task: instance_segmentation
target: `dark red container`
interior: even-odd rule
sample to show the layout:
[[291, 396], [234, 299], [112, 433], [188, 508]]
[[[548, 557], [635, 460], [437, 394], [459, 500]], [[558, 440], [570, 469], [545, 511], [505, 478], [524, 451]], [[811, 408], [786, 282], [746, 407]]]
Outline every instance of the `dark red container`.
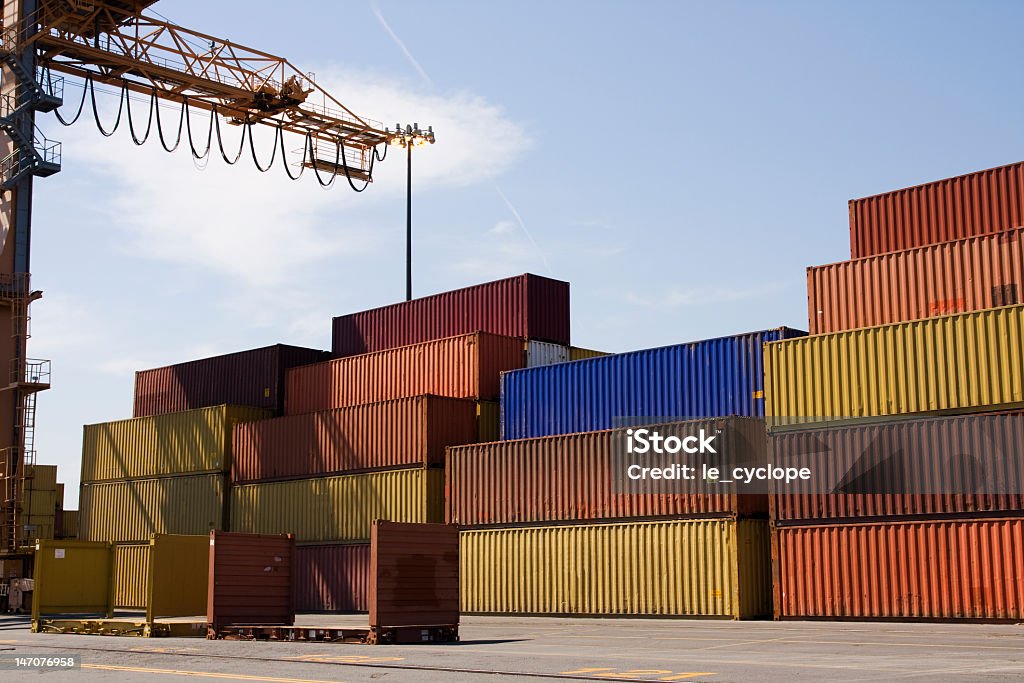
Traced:
[[551, 342], [568, 345], [570, 337], [569, 283], [530, 274], [518, 276], [473, 286], [379, 308], [334, 318], [332, 350], [336, 358], [393, 348], [480, 331], [499, 335]]
[[293, 588], [294, 570], [293, 565], [295, 545], [293, 535], [264, 535], [217, 531], [212, 531], [210, 542], [207, 620], [208, 624], [208, 638], [215, 639], [220, 629], [234, 625], [294, 625], [295, 607]]
[[369, 598], [369, 622], [372, 629], [412, 626], [453, 626], [459, 623], [460, 612], [459, 555], [460, 546], [458, 527], [441, 524], [417, 524], [376, 520], [371, 529], [371, 554]]
[[387, 468], [443, 465], [446, 446], [466, 444], [477, 441], [476, 403], [471, 400], [432, 396], [410, 398], [266, 420], [259, 423], [244, 423], [236, 426], [232, 441], [232, 475], [235, 483], [310, 477]]
[[[1024, 511], [1024, 412], [1010, 413], [929, 418], [775, 433], [769, 437], [769, 461], [780, 466], [809, 468], [814, 475], [812, 481], [777, 485], [770, 498], [771, 518], [778, 526], [859, 519]], [[850, 492], [822, 494], [822, 490]]]
[[297, 610], [301, 612], [364, 612], [369, 610], [368, 596], [370, 577], [370, 544], [365, 544], [298, 546], [296, 550], [295, 569], [295, 585]]
[[329, 352], [286, 345], [275, 345], [136, 372], [133, 416], [138, 417], [182, 411], [225, 404], [243, 405], [268, 409], [280, 414], [284, 407], [284, 376], [287, 369], [324, 361], [330, 357]]
[[286, 414], [295, 415], [427, 394], [492, 401], [497, 400], [500, 392], [500, 372], [523, 368], [525, 361], [522, 341], [518, 339], [480, 332], [324, 362], [290, 370], [286, 378]]
[[849, 205], [851, 245], [851, 258], [858, 258], [991, 233], [1024, 226], [1024, 161], [851, 201]]

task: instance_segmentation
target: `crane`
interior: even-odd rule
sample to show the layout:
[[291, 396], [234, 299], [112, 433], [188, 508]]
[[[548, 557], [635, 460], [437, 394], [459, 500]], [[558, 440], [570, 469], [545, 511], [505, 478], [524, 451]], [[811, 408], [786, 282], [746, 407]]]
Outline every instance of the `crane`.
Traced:
[[[278, 160], [292, 180], [309, 168], [325, 187], [341, 177], [358, 192], [371, 182], [374, 162], [383, 160], [390, 134], [374, 121], [358, 116], [284, 58], [186, 28], [144, 13], [156, 0], [4, 0], [0, 24], [0, 229], [0, 330], [10, 325], [11, 335], [0, 333], [0, 361], [9, 363], [9, 382], [0, 381], [0, 471], [3, 482], [0, 553], [16, 554], [30, 538], [22, 523], [26, 481], [35, 462], [35, 394], [50, 387], [50, 361], [28, 358], [29, 305], [43, 295], [31, 285], [30, 253], [33, 180], [56, 174], [61, 168], [61, 144], [45, 137], [36, 125], [36, 113], [54, 112], [66, 126], [78, 119], [89, 103], [99, 129], [107, 136], [126, 120], [134, 141], [140, 145], [155, 135], [169, 152], [187, 140], [193, 156], [211, 155], [216, 148], [227, 163], [237, 162], [247, 144], [255, 165], [264, 172]], [[97, 84], [120, 92], [117, 117], [111, 130], [104, 130], [96, 106]], [[64, 82], [62, 74], [81, 80], [82, 98], [73, 117], [63, 118]], [[254, 147], [253, 128], [273, 129], [272, 153], [261, 162]], [[285, 138], [302, 140], [302, 159], [294, 175], [286, 158]], [[140, 98], [149, 104], [145, 132], [137, 131], [130, 100]], [[221, 123], [242, 129], [238, 149], [225, 150]], [[195, 145], [192, 111], [209, 119], [205, 142]], [[169, 106], [181, 107], [167, 134], [160, 110]]]

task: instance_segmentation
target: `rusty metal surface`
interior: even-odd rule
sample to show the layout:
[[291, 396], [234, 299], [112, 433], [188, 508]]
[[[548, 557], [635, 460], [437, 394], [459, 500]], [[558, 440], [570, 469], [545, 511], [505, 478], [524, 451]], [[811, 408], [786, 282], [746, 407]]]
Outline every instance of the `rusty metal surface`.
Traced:
[[780, 528], [773, 531], [772, 550], [776, 618], [908, 618], [1021, 620], [1024, 614], [1024, 519], [1017, 517], [991, 520], [923, 521]]
[[506, 336], [568, 344], [570, 328], [569, 305], [569, 283], [530, 274], [526, 274], [334, 318], [332, 350], [337, 358], [393, 348], [480, 331]]
[[295, 575], [296, 609], [300, 612], [363, 612], [369, 609], [368, 597], [370, 578], [370, 543], [329, 545], [297, 546], [295, 558]]
[[500, 395], [500, 372], [524, 367], [523, 343], [519, 339], [483, 333], [473, 333], [379, 352], [360, 355], [293, 369], [286, 373], [286, 414], [293, 415], [429, 394], [459, 398], [474, 398], [482, 400], [496, 400]]
[[437, 524], [412, 524], [378, 520], [373, 523], [371, 539], [371, 580], [369, 598], [369, 621], [371, 628], [378, 629], [390, 627], [452, 625], [459, 624], [459, 532], [456, 526]]
[[[752, 517], [768, 515], [767, 495], [738, 495], [732, 492], [717, 493], [727, 489], [724, 485], [706, 485], [707, 493], [628, 493], [617, 490], [613, 470], [625, 439], [625, 429], [618, 429], [460, 446], [448, 449], [446, 465], [446, 522], [466, 527], [541, 522], [626, 519], [706, 515]], [[666, 436], [686, 434], [700, 425], [712, 433], [729, 425], [746, 432], [755, 452], [748, 454], [765, 463], [766, 439], [762, 422], [754, 419], [724, 418], [659, 425], [658, 432]]]
[[1003, 233], [943, 243], [875, 256], [807, 268], [809, 330], [813, 335], [1021, 303], [1024, 295], [1024, 229], [1014, 229]]
[[290, 535], [262, 535], [215, 531], [210, 533], [210, 548], [207, 614], [207, 621], [210, 631], [233, 625], [290, 625], [294, 623], [295, 603], [293, 588], [294, 537]]
[[233, 442], [232, 476], [235, 483], [277, 480], [399, 467], [443, 465], [445, 446], [471, 443], [477, 440], [477, 404], [471, 400], [432, 396], [410, 398], [280, 418], [236, 426]]
[[137, 372], [135, 382], [134, 417], [181, 411], [224, 404], [232, 404], [262, 408], [280, 414], [284, 406], [284, 374], [287, 369], [328, 360], [331, 355], [326, 351], [283, 345], [266, 347], [233, 353]]
[[851, 256], [856, 258], [974, 236], [1024, 226], [1024, 161], [999, 167], [849, 201]]

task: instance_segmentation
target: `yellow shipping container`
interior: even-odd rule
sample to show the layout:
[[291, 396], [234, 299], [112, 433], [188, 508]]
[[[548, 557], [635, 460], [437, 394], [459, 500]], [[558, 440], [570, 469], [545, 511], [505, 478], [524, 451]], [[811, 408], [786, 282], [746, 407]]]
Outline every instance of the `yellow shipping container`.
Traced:
[[79, 530], [79, 514], [78, 510], [64, 510], [62, 514], [62, 538], [77, 539]]
[[27, 544], [31, 544], [37, 540], [46, 540], [54, 538], [55, 522], [55, 515], [52, 513], [48, 515], [38, 514], [29, 514], [23, 518], [23, 538]]
[[478, 442], [491, 442], [500, 440], [500, 403], [489, 401], [481, 401], [477, 403]]
[[54, 516], [57, 508], [57, 491], [49, 490], [27, 489], [22, 500], [22, 507], [29, 515], [36, 516]]
[[83, 483], [209, 472], [224, 472], [230, 467], [231, 437], [233, 427], [238, 423], [256, 421], [272, 417], [269, 411], [243, 406], [222, 405], [213, 407], [84, 426], [81, 479]]
[[230, 526], [232, 531], [267, 534], [293, 533], [298, 541], [350, 541], [370, 539], [371, 522], [376, 519], [405, 522], [443, 522], [443, 471], [438, 469], [404, 469], [378, 472], [236, 486], [232, 488], [231, 497]]
[[766, 415], [781, 425], [812, 421], [816, 418], [859, 418], [914, 413], [964, 412], [1024, 405], [1024, 304], [988, 310], [769, 343], [765, 345], [765, 381]]
[[209, 533], [211, 529], [222, 529], [225, 500], [225, 477], [219, 474], [196, 475], [100, 483], [84, 484], [81, 489], [79, 537], [83, 540], [120, 542], [143, 541], [155, 533], [196, 535]]
[[56, 492], [57, 488], [57, 465], [37, 465], [27, 466], [25, 473], [25, 488], [35, 490]]
[[570, 361], [573, 361], [610, 355], [611, 353], [600, 351], [571, 346], [569, 350], [569, 357]]
[[150, 566], [150, 542], [143, 544], [119, 544], [114, 547], [114, 604], [115, 608], [138, 609], [145, 609]]
[[695, 520], [564, 526], [506, 528], [463, 532], [460, 536], [460, 574], [462, 611], [472, 613], [584, 615], [659, 615], [752, 618], [771, 615], [770, 554], [768, 522], [760, 520], [704, 520]]

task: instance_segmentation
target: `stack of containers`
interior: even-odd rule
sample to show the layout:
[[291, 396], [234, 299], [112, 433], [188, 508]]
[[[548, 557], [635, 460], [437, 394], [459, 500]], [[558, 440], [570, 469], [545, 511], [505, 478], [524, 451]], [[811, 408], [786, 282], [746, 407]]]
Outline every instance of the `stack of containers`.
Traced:
[[546, 362], [565, 362], [569, 356], [568, 283], [524, 275], [334, 319], [333, 360], [293, 370], [287, 374], [285, 416], [235, 429], [231, 507], [232, 530], [254, 533], [292, 533], [296, 535], [297, 608], [304, 611], [358, 611], [366, 609], [371, 521], [442, 522], [444, 448], [498, 438], [498, 404], [500, 372]]
[[[1019, 496], [1024, 458], [1019, 408], [1024, 407], [1024, 306], [1018, 304], [1024, 277], [1024, 164], [1016, 164], [850, 202], [852, 260], [808, 269], [809, 337], [769, 344], [765, 352], [766, 411], [773, 426], [770, 449], [773, 458], [800, 458], [819, 452], [817, 478], [838, 478], [871, 464], [853, 458], [882, 456], [867, 485], [851, 492], [809, 495], [796, 489], [778, 489], [772, 497], [775, 617], [991, 619], [1024, 619], [1024, 586], [1016, 569], [1024, 565], [1024, 498]], [[985, 466], [997, 461], [1006, 467], [1000, 478], [1010, 495], [948, 494], [919, 484], [936, 464], [960, 462], [965, 455], [979, 456]]]
[[58, 507], [62, 507], [62, 485], [57, 483], [57, 466], [36, 464], [29, 467], [26, 472], [23, 495], [23, 508], [27, 514], [24, 519], [26, 541], [31, 543], [38, 539], [51, 539], [55, 536]]
[[143, 603], [149, 538], [153, 534], [208, 534], [210, 530], [228, 528], [227, 510], [232, 432], [236, 424], [268, 418], [283, 411], [283, 380], [286, 369], [326, 359], [328, 352], [282, 345], [277, 345], [137, 372], [135, 387], [134, 418], [84, 426], [78, 536], [84, 540], [116, 542], [115, 605], [135, 608]]
[[616, 453], [622, 450], [626, 433], [616, 418], [628, 418], [630, 424], [686, 420], [690, 418], [721, 418], [659, 424], [662, 434], [690, 434], [701, 428], [710, 433], [728, 429], [744, 434], [759, 461], [764, 459], [763, 405], [761, 361], [764, 342], [801, 336], [802, 332], [784, 328], [505, 373], [502, 379], [502, 442], [450, 448], [447, 457], [447, 522], [461, 525], [461, 592], [464, 611], [474, 613], [755, 617], [771, 613], [766, 496], [738, 496], [733, 492], [623, 493], [613, 486]]

